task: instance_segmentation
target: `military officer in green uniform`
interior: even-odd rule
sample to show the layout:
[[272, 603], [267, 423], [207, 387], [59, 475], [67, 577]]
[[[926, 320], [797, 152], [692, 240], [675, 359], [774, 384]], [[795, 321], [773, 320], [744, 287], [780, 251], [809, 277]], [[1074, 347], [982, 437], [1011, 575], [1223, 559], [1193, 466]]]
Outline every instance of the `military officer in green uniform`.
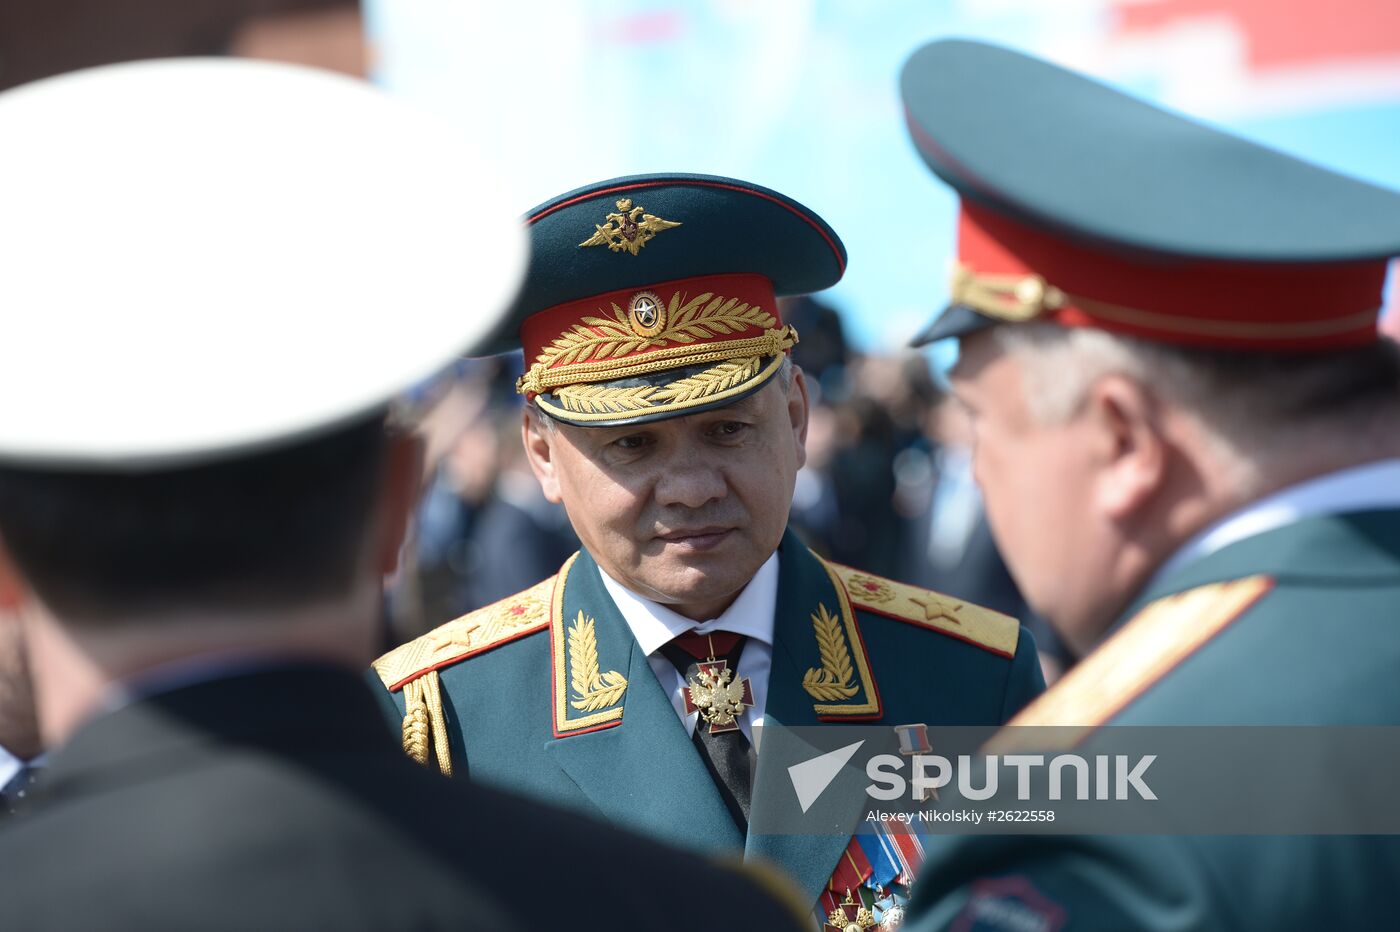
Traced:
[[[1157, 109], [1063, 69], [1003, 48], [944, 40], [920, 49], [905, 66], [902, 85], [911, 136], [924, 161], [962, 198], [951, 305], [918, 341], [961, 340], [952, 385], [974, 421], [976, 466], [993, 528], [1026, 598], [1088, 657], [1015, 720], [1015, 724], [1089, 726], [1091, 748], [1111, 735], [1099, 725], [1400, 725], [1400, 624], [1400, 357], [1376, 327], [1388, 259], [1400, 252], [1400, 196]], [[909, 928], [932, 929], [1266, 929], [1373, 928], [1394, 924], [1394, 878], [1400, 875], [1400, 843], [1394, 836], [970, 837], [934, 846], [911, 907]]]
[[[547, 498], [564, 504], [583, 546], [552, 578], [403, 645], [375, 663], [410, 754], [433, 767], [530, 794], [690, 847], [774, 861], [788, 870], [824, 917], [848, 889], [907, 880], [919, 857], [912, 849], [879, 864], [855, 850], [851, 830], [823, 837], [750, 834], [747, 825], [769, 790], [786, 784], [786, 771], [751, 759], [757, 724], [861, 723], [999, 724], [1044, 688], [1032, 640], [1015, 620], [959, 600], [823, 561], [785, 529], [795, 476], [803, 461], [809, 399], [803, 375], [787, 358], [799, 335], [780, 319], [775, 297], [823, 290], [841, 278], [847, 256], [835, 233], [813, 211], [778, 193], [734, 179], [692, 175], [648, 175], [605, 181], [557, 197], [528, 213], [532, 260], [512, 325], [498, 334], [497, 350], [525, 350], [523, 442]], [[852, 825], [865, 802], [850, 799]]]

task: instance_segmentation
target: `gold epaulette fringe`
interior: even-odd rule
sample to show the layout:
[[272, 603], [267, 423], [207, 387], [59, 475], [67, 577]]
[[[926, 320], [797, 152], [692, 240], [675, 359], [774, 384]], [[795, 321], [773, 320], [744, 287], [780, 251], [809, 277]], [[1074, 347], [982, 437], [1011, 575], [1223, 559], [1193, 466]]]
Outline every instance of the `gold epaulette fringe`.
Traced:
[[829, 567], [845, 587], [853, 605], [859, 609], [931, 629], [1009, 658], [1014, 657], [1019, 638], [1020, 624], [1015, 618], [951, 596], [887, 579], [829, 562]]
[[420, 764], [427, 766], [431, 755], [436, 757], [440, 772], [446, 776], [452, 776], [452, 765], [444, 711], [441, 697], [439, 677], [435, 669], [410, 681], [404, 687], [406, 713], [403, 722], [403, 746], [405, 753]]
[[441, 772], [449, 777], [453, 772], [438, 670], [548, 626], [555, 577], [551, 577], [529, 589], [444, 624], [422, 636], [397, 647], [374, 662], [373, 667], [387, 689], [404, 692], [405, 706], [402, 740], [405, 754], [426, 767], [434, 756]]

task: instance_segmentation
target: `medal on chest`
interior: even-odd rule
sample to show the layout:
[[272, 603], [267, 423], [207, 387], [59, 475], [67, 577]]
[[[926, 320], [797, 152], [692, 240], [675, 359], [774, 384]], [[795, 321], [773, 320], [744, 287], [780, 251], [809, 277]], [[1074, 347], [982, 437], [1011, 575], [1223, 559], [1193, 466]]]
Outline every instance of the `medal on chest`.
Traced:
[[726, 660], [716, 660], [712, 654], [709, 660], [699, 663], [695, 672], [688, 677], [684, 693], [685, 710], [688, 714], [698, 712], [701, 720], [708, 725], [710, 734], [739, 730], [738, 718], [744, 714], [744, 710], [755, 705], [750, 679], [746, 678], [736, 680]]
[[844, 901], [829, 914], [823, 927], [823, 932], [866, 932], [879, 926], [872, 913], [863, 903], [856, 900], [848, 888]]

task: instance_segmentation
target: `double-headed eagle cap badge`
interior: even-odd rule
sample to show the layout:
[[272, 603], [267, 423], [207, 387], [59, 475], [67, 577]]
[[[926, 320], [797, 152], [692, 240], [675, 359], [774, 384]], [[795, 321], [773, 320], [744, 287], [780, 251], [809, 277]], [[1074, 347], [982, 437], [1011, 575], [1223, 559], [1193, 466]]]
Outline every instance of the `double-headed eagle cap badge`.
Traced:
[[660, 233], [682, 225], [677, 221], [666, 220], [646, 212], [642, 206], [634, 206], [630, 197], [616, 200], [616, 211], [608, 214], [603, 225], [595, 225], [595, 234], [578, 245], [582, 247], [605, 246], [612, 252], [625, 252], [635, 257], [643, 247]]

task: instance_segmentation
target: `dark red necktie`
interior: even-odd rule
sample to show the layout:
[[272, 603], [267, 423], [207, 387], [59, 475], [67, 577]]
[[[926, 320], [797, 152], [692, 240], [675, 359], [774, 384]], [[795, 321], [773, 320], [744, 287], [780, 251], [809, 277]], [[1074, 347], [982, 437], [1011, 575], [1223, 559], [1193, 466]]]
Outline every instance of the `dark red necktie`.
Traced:
[[672, 639], [666, 646], [674, 645], [696, 660], [723, 659], [733, 652], [743, 639], [743, 635], [726, 631], [716, 631], [709, 634], [700, 634], [691, 630]]
[[[752, 768], [749, 740], [740, 729], [712, 734], [703, 721], [697, 721], [691, 737], [725, 804], [741, 833], [747, 834], [751, 797]], [[729, 669], [737, 674], [738, 662], [745, 640], [745, 636], [730, 632], [718, 631], [705, 635], [691, 631], [677, 637], [660, 648], [661, 652], [676, 668], [687, 683], [696, 675], [699, 663], [711, 659], [728, 661]]]

